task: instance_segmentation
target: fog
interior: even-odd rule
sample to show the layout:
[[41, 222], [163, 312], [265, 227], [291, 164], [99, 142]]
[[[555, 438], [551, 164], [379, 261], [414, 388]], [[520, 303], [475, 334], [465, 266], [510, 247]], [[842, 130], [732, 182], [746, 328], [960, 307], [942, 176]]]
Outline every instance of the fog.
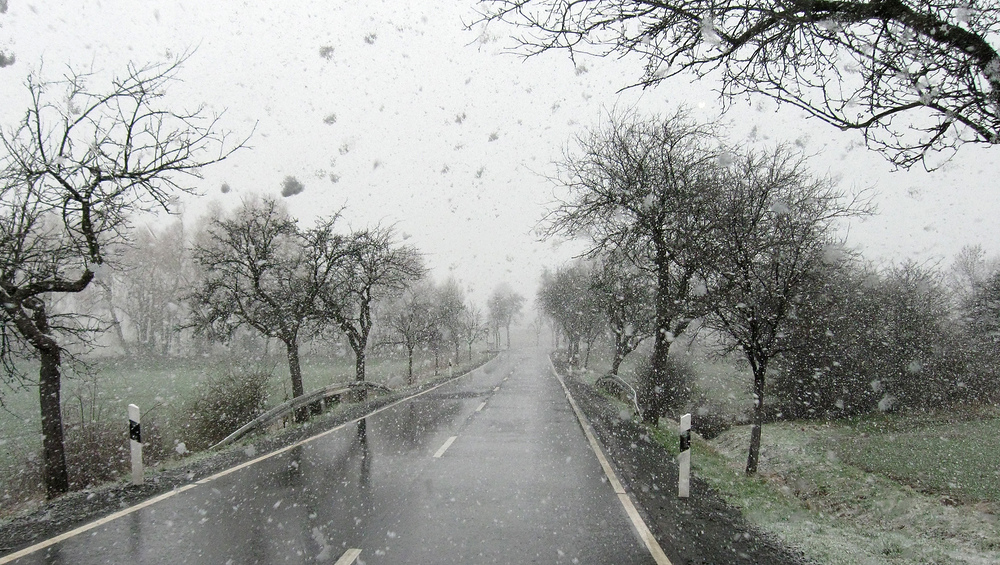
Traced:
[[[320, 2], [272, 3], [139, 2], [122, 0], [88, 4], [69, 11], [58, 4], [11, 1], [0, 19], [0, 50], [16, 58], [2, 70], [3, 122], [8, 125], [18, 118], [27, 96], [22, 83], [30, 71], [54, 78], [68, 67], [110, 74], [131, 61], [141, 65], [189, 51], [190, 56], [170, 94], [185, 107], [204, 105], [223, 114], [223, 125], [237, 136], [253, 132], [248, 148], [209, 170], [192, 185], [205, 196], [184, 201], [184, 211], [197, 214], [212, 199], [231, 207], [249, 193], [279, 194], [286, 176], [300, 180], [303, 191], [287, 198], [291, 211], [305, 221], [345, 206], [345, 217], [351, 225], [395, 224], [408, 242], [424, 251], [436, 279], [453, 275], [481, 302], [496, 283], [506, 279], [525, 296], [533, 296], [540, 268], [560, 263], [580, 250], [579, 246], [539, 241], [533, 231], [560, 190], [547, 177], [575, 135], [619, 112], [664, 113], [679, 104], [691, 105], [704, 119], [718, 116], [721, 106], [710, 80], [690, 86], [683, 77], [648, 91], [626, 88], [638, 75], [639, 61], [580, 56], [575, 63], [560, 52], [526, 59], [509, 52], [514, 45], [502, 27], [465, 29], [476, 17], [474, 3], [449, 2], [336, 4]], [[939, 172], [893, 172], [888, 162], [860, 147], [860, 134], [844, 133], [763, 99], [738, 103], [725, 115], [737, 139], [796, 141], [815, 155], [815, 169], [841, 177], [847, 187], [876, 186], [880, 216], [844, 228], [850, 244], [863, 250], [867, 258], [893, 261], [904, 258], [946, 263], [963, 245], [981, 243], [989, 256], [1000, 251], [990, 235], [1000, 205], [989, 182], [996, 163], [995, 153], [969, 146]]]

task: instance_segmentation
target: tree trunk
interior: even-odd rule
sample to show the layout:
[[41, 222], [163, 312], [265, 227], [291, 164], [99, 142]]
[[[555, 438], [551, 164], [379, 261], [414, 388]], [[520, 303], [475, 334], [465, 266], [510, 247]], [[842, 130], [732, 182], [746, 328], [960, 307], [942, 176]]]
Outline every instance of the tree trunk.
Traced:
[[655, 264], [657, 272], [657, 281], [655, 301], [655, 335], [653, 352], [651, 361], [652, 369], [652, 382], [647, 384], [646, 404], [642, 407], [642, 419], [646, 423], [655, 425], [663, 413], [667, 398], [673, 387], [667, 381], [668, 377], [666, 373], [667, 361], [670, 345], [668, 338], [670, 315], [669, 292], [669, 268], [665, 245], [657, 245]]
[[506, 346], [509, 351], [511, 343], [510, 340], [510, 324], [506, 324]]
[[762, 430], [764, 415], [764, 399], [765, 383], [766, 363], [762, 363], [754, 367], [754, 387], [755, 400], [750, 442], [746, 471], [746, 475], [753, 475], [757, 473], [758, 467]]
[[365, 370], [366, 354], [364, 350], [355, 350], [356, 358], [356, 382], [364, 382], [366, 378]]
[[39, 393], [43, 443], [44, 480], [47, 498], [51, 499], [68, 491], [69, 486], [63, 439], [60, 392], [61, 380], [60, 370], [61, 360], [59, 347], [53, 344], [50, 348], [40, 349]]
[[47, 498], [51, 499], [68, 491], [69, 485], [65, 453], [60, 394], [61, 380], [61, 349], [49, 333], [50, 328], [44, 302], [39, 300], [28, 309], [32, 311], [30, 322], [26, 317], [14, 317], [19, 331], [24, 335], [39, 354], [40, 363], [39, 376], [39, 394], [41, 425], [43, 440], [43, 476]]
[[[304, 394], [304, 388], [302, 378], [297, 341], [295, 338], [285, 341], [291, 381], [293, 398], [296, 398]], [[296, 410], [294, 418], [296, 422], [305, 422], [308, 418], [308, 407], [302, 407]]]
[[408, 384], [411, 385], [413, 384], [413, 362], [414, 346], [411, 345], [407, 347], [408, 353]]
[[471, 341], [468, 345], [469, 351], [469, 361], [472, 362], [473, 358], [473, 346]]
[[612, 362], [611, 371], [611, 375], [617, 376], [620, 366], [624, 359], [624, 356], [620, 350], [616, 348], [615, 354]]

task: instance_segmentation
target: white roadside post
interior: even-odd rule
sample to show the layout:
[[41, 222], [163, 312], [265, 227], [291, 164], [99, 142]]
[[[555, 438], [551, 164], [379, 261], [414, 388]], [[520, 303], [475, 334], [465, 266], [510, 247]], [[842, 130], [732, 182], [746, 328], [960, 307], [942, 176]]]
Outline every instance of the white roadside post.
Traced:
[[690, 444], [691, 414], [686, 414], [681, 417], [679, 426], [680, 452], [678, 459], [679, 469], [678, 496], [682, 498], [689, 498], [690, 490]]
[[128, 404], [129, 426], [129, 431], [131, 454], [132, 476], [132, 485], [143, 485], [143, 475], [142, 448], [140, 426], [140, 411], [138, 406], [134, 404]]

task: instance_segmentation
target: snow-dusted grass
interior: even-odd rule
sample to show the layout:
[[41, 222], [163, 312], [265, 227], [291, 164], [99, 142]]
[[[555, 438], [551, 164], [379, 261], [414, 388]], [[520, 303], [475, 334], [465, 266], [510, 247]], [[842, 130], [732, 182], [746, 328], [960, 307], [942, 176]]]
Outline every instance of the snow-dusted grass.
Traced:
[[[1000, 511], [1000, 411], [978, 411], [973, 413], [959, 413], [959, 421], [941, 421], [949, 414], [942, 412], [936, 417], [921, 414], [890, 418], [877, 417], [858, 422], [855, 426], [859, 433], [838, 447], [838, 454], [853, 465], [880, 475], [893, 478], [918, 490], [942, 495], [948, 502], [967, 503], [985, 503]], [[971, 416], [976, 419], [962, 421]]]
[[[881, 474], [872, 473], [846, 462], [840, 450], [850, 450], [857, 432], [850, 423], [783, 423], [764, 426], [759, 477], [748, 478], [743, 474], [750, 427], [734, 428], [710, 442], [694, 441], [692, 459], [693, 473], [709, 482], [744, 513], [750, 522], [802, 549], [811, 558], [823, 564], [899, 564], [958, 563], [983, 564], [1000, 562], [1000, 532], [995, 505], [986, 504], [953, 506], [937, 495], [925, 494]], [[882, 453], [906, 454], [906, 441]], [[1000, 454], [981, 452], [981, 456], [998, 462]], [[929, 466], [937, 463], [933, 458], [921, 458]], [[995, 432], [1000, 432], [1000, 423], [995, 423]]]

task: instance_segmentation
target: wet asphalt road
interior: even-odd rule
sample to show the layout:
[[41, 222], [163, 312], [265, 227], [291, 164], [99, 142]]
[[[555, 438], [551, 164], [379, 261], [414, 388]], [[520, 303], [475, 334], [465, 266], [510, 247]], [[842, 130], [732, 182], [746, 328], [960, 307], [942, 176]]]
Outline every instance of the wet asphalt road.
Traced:
[[193, 563], [334, 563], [350, 548], [361, 549], [358, 564], [586, 563], [603, 564], [653, 563], [601, 469], [541, 349], [508, 352], [472, 374], [280, 454], [209, 481], [17, 560], [15, 564], [166, 563], [174, 565]]

